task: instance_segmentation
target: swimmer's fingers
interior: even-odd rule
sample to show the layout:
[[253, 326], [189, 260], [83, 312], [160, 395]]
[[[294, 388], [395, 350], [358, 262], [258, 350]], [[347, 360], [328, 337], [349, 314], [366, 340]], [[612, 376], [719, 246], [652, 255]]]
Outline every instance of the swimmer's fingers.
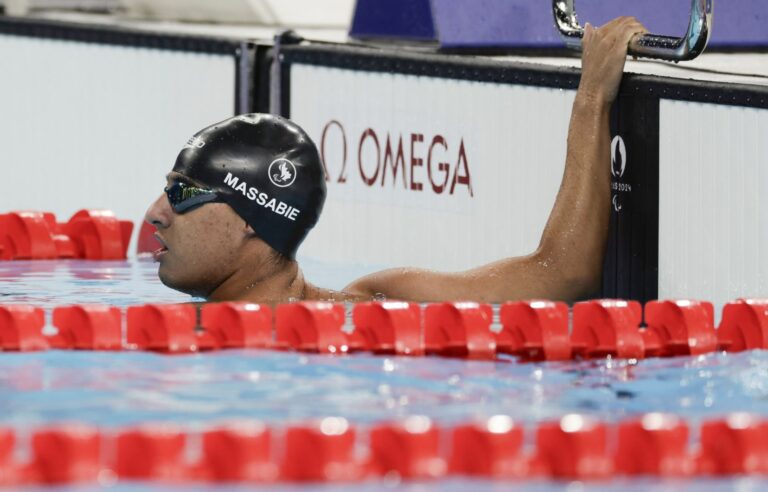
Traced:
[[585, 33], [582, 44], [582, 49], [587, 50], [593, 47], [597, 50], [603, 50], [612, 48], [616, 42], [616, 38], [617, 34], [623, 31], [624, 26], [630, 23], [635, 19], [631, 17], [620, 17], [611, 21], [600, 27], [595, 27], [588, 23], [585, 28]]
[[594, 52], [602, 53], [601, 57], [606, 55], [612, 52], [615, 46], [623, 44], [626, 46], [626, 41], [622, 43], [622, 40], [628, 32], [637, 32], [638, 29], [642, 29], [641, 24], [633, 17], [620, 17], [598, 28], [593, 26], [589, 23], [586, 24], [584, 36], [582, 42], [582, 52], [585, 57]]
[[621, 17], [618, 22], [609, 26], [603, 26], [606, 43], [612, 48], [618, 44], [620, 44], [625, 35], [628, 31], [631, 25], [638, 21], [632, 17]]
[[616, 43], [616, 49], [624, 52], [625, 55], [628, 50], [631, 42], [636, 36], [649, 33], [643, 24], [636, 20], [625, 25], [623, 30]]
[[617, 56], [626, 56], [631, 40], [638, 35], [646, 34], [648, 31], [643, 24], [633, 17], [622, 17], [596, 30], [592, 28], [592, 35], [590, 36], [589, 45], [596, 44], [603, 49]]
[[582, 41], [582, 53], [586, 55], [590, 48], [594, 38], [594, 31], [595, 29], [588, 21], [585, 26], [585, 30], [584, 35]]
[[596, 31], [605, 32], [612, 30], [624, 23], [633, 18], [628, 16], [621, 16], [615, 18], [599, 27], [595, 27]]
[[603, 25], [594, 29], [596, 33], [605, 38], [612, 38], [615, 34], [623, 31], [628, 24], [639, 21], [635, 17], [627, 16], [621, 16], [623, 17], [618, 17]]
[[646, 31], [645, 27], [635, 17], [620, 17], [598, 28], [586, 24], [582, 47], [582, 76], [580, 84], [580, 90], [583, 95], [599, 104], [610, 103], [615, 99], [622, 76], [629, 44], [633, 36]]

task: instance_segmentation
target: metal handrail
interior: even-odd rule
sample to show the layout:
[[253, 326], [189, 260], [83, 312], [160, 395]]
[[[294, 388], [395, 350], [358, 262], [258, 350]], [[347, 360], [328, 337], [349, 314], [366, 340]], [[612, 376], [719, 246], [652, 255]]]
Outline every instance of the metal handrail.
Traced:
[[[661, 35], [649, 34], [635, 36], [630, 43], [629, 54], [633, 56], [662, 59], [672, 61], [685, 61], [694, 59], [702, 53], [706, 47], [710, 36], [713, 17], [713, 6], [714, 0], [692, 0], [690, 21], [686, 35], [682, 38]], [[576, 49], [580, 49], [585, 29], [579, 24], [575, 9], [575, 0], [553, 0], [554, 15], [556, 24], [567, 46]]]

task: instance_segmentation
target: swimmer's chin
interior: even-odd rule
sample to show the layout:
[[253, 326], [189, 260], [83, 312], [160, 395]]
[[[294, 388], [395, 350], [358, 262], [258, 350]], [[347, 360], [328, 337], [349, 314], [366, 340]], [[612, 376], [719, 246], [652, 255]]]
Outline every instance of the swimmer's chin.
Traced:
[[158, 277], [162, 284], [172, 289], [196, 298], [207, 299], [211, 293], [207, 290], [201, 289], [199, 287], [190, 286], [176, 280], [174, 280], [172, 276], [164, 273], [162, 267], [158, 271]]

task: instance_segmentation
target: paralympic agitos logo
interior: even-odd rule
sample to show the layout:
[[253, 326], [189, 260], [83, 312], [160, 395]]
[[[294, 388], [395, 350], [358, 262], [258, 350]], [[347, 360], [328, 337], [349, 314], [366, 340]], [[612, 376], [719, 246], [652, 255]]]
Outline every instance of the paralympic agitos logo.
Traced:
[[[323, 126], [320, 142], [320, 151], [327, 181], [343, 184], [352, 179], [359, 179], [368, 187], [393, 187], [416, 192], [427, 190], [439, 195], [453, 195], [464, 189], [470, 197], [474, 197], [467, 149], [463, 137], [458, 143], [450, 142], [441, 134], [427, 135], [417, 132], [395, 134], [368, 127], [358, 135], [348, 135], [344, 125], [339, 120], [331, 120]], [[329, 161], [329, 156], [335, 157]]]

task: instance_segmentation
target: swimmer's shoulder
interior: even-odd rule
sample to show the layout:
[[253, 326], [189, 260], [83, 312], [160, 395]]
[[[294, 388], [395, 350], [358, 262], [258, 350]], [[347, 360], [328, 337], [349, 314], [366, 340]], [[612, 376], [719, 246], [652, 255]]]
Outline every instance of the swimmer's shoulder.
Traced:
[[362, 292], [354, 291], [348, 291], [346, 288], [341, 291], [332, 290], [318, 287], [308, 283], [305, 287], [303, 298], [304, 300], [313, 301], [342, 302], [363, 302], [372, 300], [372, 296], [366, 295]]
[[407, 301], [425, 302], [442, 296], [441, 286], [447, 278], [446, 274], [418, 268], [405, 267], [385, 270], [369, 274], [352, 282], [343, 289], [344, 292], [369, 299], [395, 299]]
[[380, 293], [376, 292], [375, 285], [379, 282], [372, 282], [372, 279], [378, 274], [370, 274], [353, 281], [342, 289], [342, 292], [346, 293], [352, 296], [363, 298], [370, 300], [378, 297], [382, 297]]

